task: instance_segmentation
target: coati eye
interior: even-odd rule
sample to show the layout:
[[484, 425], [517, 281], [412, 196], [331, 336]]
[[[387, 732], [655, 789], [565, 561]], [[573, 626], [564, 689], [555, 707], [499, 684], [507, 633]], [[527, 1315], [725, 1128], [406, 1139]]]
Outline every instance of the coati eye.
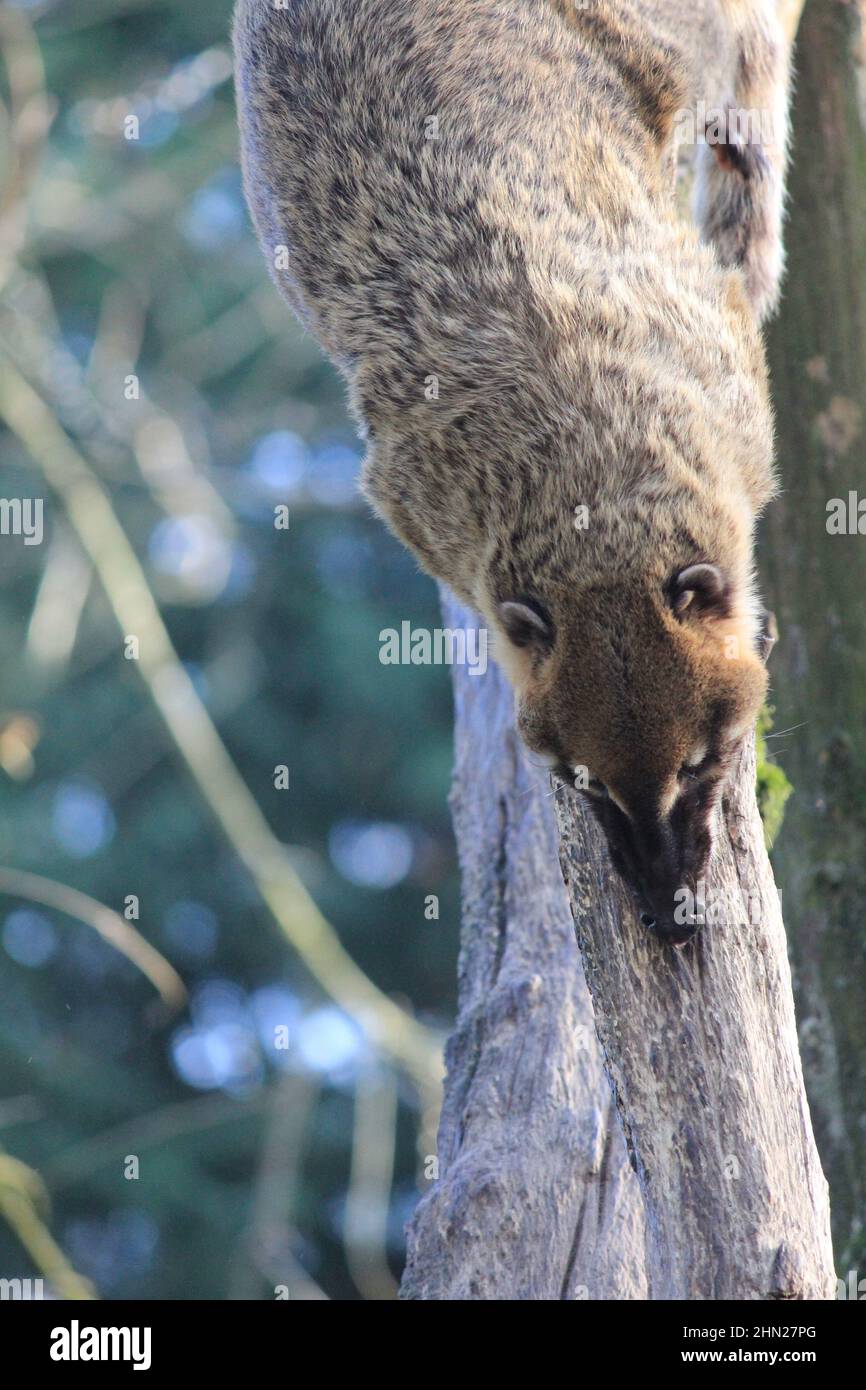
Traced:
[[506, 634], [513, 645], [522, 648], [530, 648], [541, 654], [548, 654], [553, 646], [555, 633], [552, 620], [541, 604], [536, 599], [523, 599], [502, 602], [498, 606], [498, 617]]
[[717, 566], [707, 563], [701, 563], [688, 566], [673, 575], [667, 586], [668, 601], [676, 618], [683, 618], [688, 611], [703, 615], [721, 616], [727, 613], [729, 602], [729, 584], [727, 578]]

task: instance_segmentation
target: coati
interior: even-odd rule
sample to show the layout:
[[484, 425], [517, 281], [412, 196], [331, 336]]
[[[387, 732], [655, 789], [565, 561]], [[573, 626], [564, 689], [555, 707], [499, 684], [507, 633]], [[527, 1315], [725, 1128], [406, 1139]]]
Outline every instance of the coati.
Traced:
[[[775, 304], [779, 277], [788, 57], [768, 0], [239, 0], [234, 32], [245, 188], [276, 284], [343, 372], [368, 446], [363, 485], [370, 502], [428, 570], [484, 616], [516, 692], [519, 729], [527, 745], [568, 782], [585, 780], [615, 863], [637, 895], [644, 924], [680, 945], [695, 927], [674, 917], [677, 890], [700, 880], [710, 856], [714, 808], [732, 762], [753, 724], [766, 689], [759, 608], [753, 586], [753, 527], [774, 489], [772, 423], [759, 322]], [[772, 137], [726, 128], [697, 150], [697, 229], [678, 212], [673, 172], [683, 114], [711, 108], [772, 115]]]

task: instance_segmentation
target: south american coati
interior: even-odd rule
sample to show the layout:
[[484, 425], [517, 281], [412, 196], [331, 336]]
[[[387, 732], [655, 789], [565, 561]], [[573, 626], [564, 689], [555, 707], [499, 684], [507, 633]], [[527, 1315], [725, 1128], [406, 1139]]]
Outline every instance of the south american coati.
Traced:
[[[234, 35], [245, 186], [265, 254], [279, 288], [345, 375], [367, 446], [362, 485], [369, 500], [427, 570], [483, 615], [516, 693], [521, 736], [563, 779], [585, 785], [618, 867], [637, 895], [644, 923], [678, 945], [695, 930], [675, 917], [678, 889], [697, 885], [709, 861], [715, 802], [766, 693], [760, 610], [752, 582], [755, 519], [774, 492], [772, 422], [759, 321], [775, 306], [780, 270], [788, 56], [769, 0], [289, 0], [239, 0]], [[690, 117], [696, 146], [696, 227], [678, 210], [674, 165]], [[715, 131], [693, 127], [712, 111]]]

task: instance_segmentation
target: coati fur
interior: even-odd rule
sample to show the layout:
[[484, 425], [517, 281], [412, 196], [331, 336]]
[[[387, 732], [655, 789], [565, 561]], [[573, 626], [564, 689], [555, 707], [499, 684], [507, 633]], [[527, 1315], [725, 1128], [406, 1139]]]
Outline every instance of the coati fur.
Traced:
[[[592, 799], [616, 864], [636, 892], [645, 924], [678, 945], [694, 932], [694, 920], [674, 920], [677, 890], [700, 882], [711, 852], [713, 815], [725, 777], [766, 693], [759, 606], [753, 586], [754, 521], [774, 492], [772, 421], [759, 323], [776, 302], [780, 272], [788, 59], [771, 0], [368, 0], [239, 0], [234, 35], [246, 194], [276, 284], [343, 373], [368, 446], [362, 485], [372, 504], [428, 571], [483, 614], [517, 694], [519, 728], [527, 746]], [[683, 113], [708, 108], [771, 112], [773, 139], [725, 137], [697, 149], [696, 227], [678, 211], [673, 177]]]

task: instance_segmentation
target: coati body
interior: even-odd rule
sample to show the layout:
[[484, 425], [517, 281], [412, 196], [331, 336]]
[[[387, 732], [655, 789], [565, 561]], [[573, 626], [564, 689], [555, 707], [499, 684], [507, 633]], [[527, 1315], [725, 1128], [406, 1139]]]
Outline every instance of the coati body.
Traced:
[[[779, 273], [787, 59], [770, 2], [752, 0], [598, 0], [584, 9], [551, 0], [286, 0], [239, 0], [234, 27], [246, 189], [262, 244], [278, 286], [344, 373], [368, 446], [363, 485], [370, 501], [428, 570], [484, 615], [517, 693], [520, 729], [527, 744], [570, 780], [583, 768], [615, 861], [662, 937], [681, 942], [692, 929], [674, 921], [674, 894], [699, 879], [710, 855], [712, 812], [731, 759], [750, 730], [766, 689], [751, 565], [754, 521], [773, 492], [772, 424], [758, 320], [775, 302]], [[701, 100], [709, 106], [773, 112], [773, 139], [699, 147], [696, 202], [704, 239], [677, 211], [673, 178], [679, 118]]]

